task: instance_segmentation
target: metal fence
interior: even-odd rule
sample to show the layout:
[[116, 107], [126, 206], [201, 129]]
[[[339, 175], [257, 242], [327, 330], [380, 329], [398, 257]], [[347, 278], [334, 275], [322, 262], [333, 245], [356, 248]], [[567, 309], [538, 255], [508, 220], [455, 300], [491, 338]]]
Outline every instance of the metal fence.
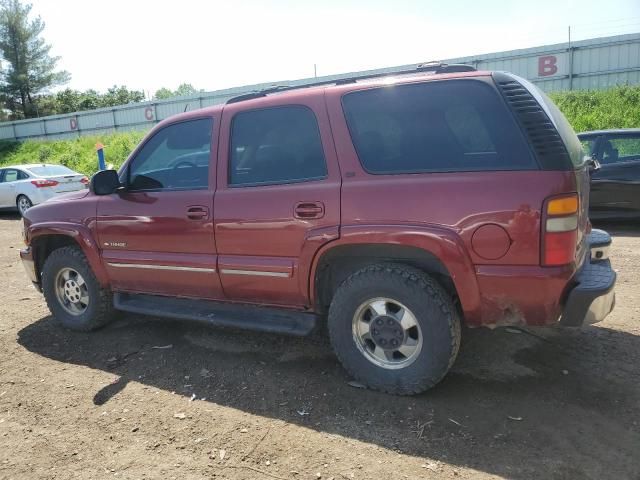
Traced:
[[[502, 52], [443, 60], [447, 63], [462, 63], [472, 65], [479, 69], [509, 71], [528, 79], [546, 91], [581, 89], [600, 89], [622, 84], [640, 84], [640, 33], [578, 41], [570, 44], [566, 43]], [[415, 68], [418, 64], [413, 64], [345, 74], [244, 86], [165, 100], [136, 103], [115, 107], [4, 123], [0, 123], [0, 139], [66, 139], [88, 134], [92, 135], [122, 131], [148, 129], [156, 123], [174, 114], [222, 103], [235, 96], [279, 84], [296, 86], [321, 81], [327, 81], [375, 73], [388, 73]]]

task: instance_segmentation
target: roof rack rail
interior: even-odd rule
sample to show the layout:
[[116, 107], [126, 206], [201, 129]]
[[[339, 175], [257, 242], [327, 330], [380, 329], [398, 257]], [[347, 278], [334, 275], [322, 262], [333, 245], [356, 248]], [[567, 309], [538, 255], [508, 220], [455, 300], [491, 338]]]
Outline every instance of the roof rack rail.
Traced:
[[361, 80], [393, 76], [399, 75], [414, 74], [418, 72], [432, 72], [435, 74], [465, 72], [476, 71], [476, 68], [470, 65], [462, 64], [448, 64], [440, 62], [425, 62], [412, 69], [403, 70], [394, 72], [387, 72], [367, 74], [309, 83], [295, 86], [285, 85], [276, 85], [261, 90], [257, 90], [233, 97], [227, 100], [226, 104], [230, 104], [252, 99], [264, 97], [270, 94], [291, 90], [300, 89], [325, 85], [342, 85], [352, 83]]

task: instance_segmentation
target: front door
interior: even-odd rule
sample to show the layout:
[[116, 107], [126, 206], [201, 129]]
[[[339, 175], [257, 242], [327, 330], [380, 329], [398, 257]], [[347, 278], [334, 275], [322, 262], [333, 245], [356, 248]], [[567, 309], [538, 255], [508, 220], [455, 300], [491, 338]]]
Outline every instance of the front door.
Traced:
[[309, 267], [317, 250], [325, 243], [338, 237], [340, 220], [340, 176], [323, 98], [319, 97], [293, 105], [286, 104], [257, 109], [248, 109], [243, 102], [226, 106], [223, 115], [219, 153], [218, 184], [215, 199], [215, 227], [220, 276], [226, 298], [235, 301], [294, 306], [308, 305]]
[[204, 298], [220, 298], [221, 290], [216, 265], [216, 254], [213, 229], [214, 168], [210, 168], [214, 161], [212, 142], [214, 119], [207, 117], [174, 123], [159, 129], [149, 135], [121, 172], [121, 180], [125, 186], [124, 191], [99, 198], [97, 217], [97, 229], [103, 260], [114, 289], [124, 291]]

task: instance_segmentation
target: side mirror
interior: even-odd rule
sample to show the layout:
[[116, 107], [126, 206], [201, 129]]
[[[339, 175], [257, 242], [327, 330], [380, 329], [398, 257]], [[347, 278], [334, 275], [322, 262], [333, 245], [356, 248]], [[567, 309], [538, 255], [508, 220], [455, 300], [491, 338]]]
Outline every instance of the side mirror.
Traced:
[[596, 172], [601, 168], [601, 164], [600, 163], [595, 156], [591, 156], [586, 162], [589, 170], [589, 173], [592, 174]]
[[104, 170], [98, 172], [91, 177], [90, 190], [97, 195], [108, 195], [114, 193], [122, 187], [117, 171], [113, 170]]

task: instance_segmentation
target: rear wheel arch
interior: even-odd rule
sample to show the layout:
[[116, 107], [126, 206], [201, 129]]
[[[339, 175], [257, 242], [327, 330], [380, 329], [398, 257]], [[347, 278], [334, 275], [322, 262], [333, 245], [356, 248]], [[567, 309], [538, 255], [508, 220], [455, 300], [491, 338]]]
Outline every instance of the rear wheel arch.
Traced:
[[458, 299], [458, 293], [452, 275], [444, 264], [436, 255], [429, 251], [418, 247], [393, 244], [349, 244], [332, 247], [322, 254], [317, 263], [314, 275], [314, 296], [316, 308], [322, 312], [327, 312], [332, 299], [339, 286], [352, 274], [369, 265], [384, 263], [403, 264], [417, 269], [433, 276], [453, 299]]

